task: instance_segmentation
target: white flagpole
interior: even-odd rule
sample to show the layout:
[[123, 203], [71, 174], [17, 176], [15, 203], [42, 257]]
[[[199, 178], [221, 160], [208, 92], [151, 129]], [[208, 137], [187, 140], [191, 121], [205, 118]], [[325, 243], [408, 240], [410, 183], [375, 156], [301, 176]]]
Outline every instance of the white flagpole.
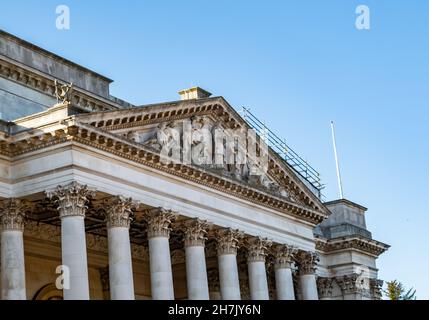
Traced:
[[340, 195], [340, 199], [343, 199], [343, 193], [341, 176], [340, 171], [338, 158], [336, 146], [335, 132], [334, 127], [334, 123], [335, 122], [331, 121], [331, 127], [333, 143], [334, 153], [336, 165], [336, 169], [338, 182], [339, 191]]

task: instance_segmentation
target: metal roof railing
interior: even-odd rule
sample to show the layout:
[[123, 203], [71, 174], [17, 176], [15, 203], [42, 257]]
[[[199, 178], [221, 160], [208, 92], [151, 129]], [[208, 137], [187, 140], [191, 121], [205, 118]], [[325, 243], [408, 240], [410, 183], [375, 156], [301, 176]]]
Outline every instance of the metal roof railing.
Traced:
[[244, 119], [252, 129], [254, 129], [259, 135], [265, 139], [268, 146], [274, 151], [284, 160], [306, 181], [314, 188], [316, 189], [319, 197], [321, 197], [321, 191], [323, 188], [319, 172], [314, 169], [308, 162], [298, 155], [293, 149], [288, 146], [284, 140], [280, 138], [266, 126], [264, 122], [261, 121], [252, 114], [248, 108], [242, 107], [242, 115]]

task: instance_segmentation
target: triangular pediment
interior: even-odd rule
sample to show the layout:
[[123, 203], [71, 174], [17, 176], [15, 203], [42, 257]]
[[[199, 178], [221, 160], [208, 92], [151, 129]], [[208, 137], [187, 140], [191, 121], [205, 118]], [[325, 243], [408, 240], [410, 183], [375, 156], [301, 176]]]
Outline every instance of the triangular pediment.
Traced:
[[[231, 179], [245, 185], [307, 207], [325, 212], [327, 211], [319, 199], [306, 185], [295, 171], [275, 153], [270, 149], [265, 149], [263, 140], [254, 133], [248, 133], [250, 128], [240, 116], [222, 97], [217, 97], [151, 105], [132, 109], [82, 115], [76, 117], [77, 121], [89, 124], [139, 144], [156, 153], [169, 157], [172, 162], [181, 162], [182, 164], [200, 167], [205, 172]], [[227, 139], [221, 139], [223, 132], [228, 137], [234, 136], [233, 143]], [[249, 148], [250, 141], [254, 141], [256, 146]], [[222, 158], [223, 164], [218, 160]]]

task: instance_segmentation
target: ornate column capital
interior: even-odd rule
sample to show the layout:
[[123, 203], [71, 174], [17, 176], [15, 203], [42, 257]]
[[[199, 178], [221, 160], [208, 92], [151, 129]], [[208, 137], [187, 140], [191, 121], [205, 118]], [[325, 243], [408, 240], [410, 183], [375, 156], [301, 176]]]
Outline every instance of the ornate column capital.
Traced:
[[259, 237], [251, 237], [247, 238], [246, 244], [247, 246], [247, 262], [255, 262], [260, 261], [265, 262], [265, 259], [267, 255], [268, 251], [272, 244], [272, 242], [265, 238]]
[[335, 277], [335, 279], [341, 290], [343, 294], [353, 294], [358, 292], [359, 288], [357, 284], [358, 280], [358, 274], [354, 273], [352, 274]]
[[340, 276], [336, 277], [335, 279], [337, 283], [341, 289], [343, 294], [360, 294], [365, 296], [371, 299], [372, 292], [371, 281], [365, 273], [361, 272], [360, 274], [356, 273]]
[[274, 247], [275, 265], [275, 269], [286, 268], [290, 268], [294, 261], [295, 256], [298, 252], [297, 248], [293, 246], [285, 244], [279, 244]]
[[26, 212], [31, 209], [28, 203], [22, 200], [11, 198], [12, 199], [7, 199], [1, 202], [0, 213], [0, 230], [14, 230], [23, 231], [25, 223], [26, 216]]
[[73, 182], [67, 186], [59, 186], [54, 190], [46, 192], [48, 198], [55, 201], [58, 205], [59, 214], [60, 218], [72, 216], [85, 216], [85, 211], [87, 208], [86, 204], [89, 199], [90, 198], [95, 196], [96, 191], [88, 189], [87, 185], [82, 185], [76, 182]]
[[372, 295], [372, 299], [375, 300], [381, 300], [382, 296], [382, 290], [383, 282], [385, 281], [378, 279], [371, 279], [369, 280], [370, 284], [370, 288]]
[[169, 237], [171, 229], [170, 225], [171, 225], [172, 221], [176, 219], [176, 214], [172, 210], [168, 210], [163, 208], [156, 208], [154, 209], [150, 209], [145, 212], [145, 217], [148, 224], [148, 238], [159, 237]]
[[132, 220], [132, 216], [133, 214], [132, 209], [136, 207], [137, 203], [130, 198], [126, 198], [121, 196], [114, 196], [104, 200], [106, 207], [106, 220], [107, 228], [122, 227], [129, 228]]
[[217, 234], [217, 247], [218, 255], [231, 254], [237, 254], [237, 251], [239, 247], [238, 244], [242, 237], [243, 237], [243, 233], [240, 231], [229, 228], [227, 229], [223, 229], [218, 231]]
[[190, 246], [204, 246], [207, 239], [207, 229], [209, 228], [209, 224], [205, 221], [198, 219], [192, 219], [194, 220], [184, 222], [184, 237], [185, 247]]
[[317, 280], [317, 284], [318, 294], [320, 298], [330, 298], [332, 297], [333, 285], [334, 278], [324, 277], [318, 277]]
[[317, 264], [320, 260], [318, 256], [315, 252], [299, 251], [295, 257], [299, 268], [299, 274], [302, 275], [311, 274], [315, 274]]

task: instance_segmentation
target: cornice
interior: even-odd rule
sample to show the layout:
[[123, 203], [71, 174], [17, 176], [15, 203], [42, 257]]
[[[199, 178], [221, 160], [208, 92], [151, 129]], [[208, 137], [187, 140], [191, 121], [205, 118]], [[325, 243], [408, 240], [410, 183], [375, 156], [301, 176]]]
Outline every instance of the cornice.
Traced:
[[[54, 82], [55, 78], [36, 70], [30, 70], [31, 68], [23, 65], [21, 66], [16, 62], [9, 62], [7, 58], [2, 56], [0, 59], [0, 76], [12, 81], [13, 81], [37, 91], [55, 98], [55, 87]], [[100, 96], [98, 96], [78, 87], [74, 87], [72, 102], [73, 106], [85, 111], [92, 112], [117, 110], [123, 107]]]
[[52, 133], [43, 135], [43, 140], [39, 137], [35, 137], [10, 144], [4, 141], [0, 143], [0, 153], [9, 156], [15, 156], [64, 142], [71, 141], [83, 144], [115, 155], [152, 168], [201, 185], [232, 195], [236, 197], [283, 213], [307, 222], [313, 225], [318, 224], [326, 218], [327, 214], [323, 212], [302, 204], [291, 202], [253, 187], [244, 184], [238, 181], [206, 171], [196, 166], [180, 164], [165, 164], [160, 161], [160, 156], [142, 145], [123, 138], [119, 136], [91, 126], [77, 122], [71, 118], [65, 125], [64, 130], [57, 130]]
[[347, 237], [327, 240], [316, 236], [316, 249], [324, 253], [333, 253], [345, 250], [356, 249], [354, 250], [359, 250], [374, 256], [377, 257], [386, 251], [390, 246], [375, 240], [352, 236], [353, 237]]

